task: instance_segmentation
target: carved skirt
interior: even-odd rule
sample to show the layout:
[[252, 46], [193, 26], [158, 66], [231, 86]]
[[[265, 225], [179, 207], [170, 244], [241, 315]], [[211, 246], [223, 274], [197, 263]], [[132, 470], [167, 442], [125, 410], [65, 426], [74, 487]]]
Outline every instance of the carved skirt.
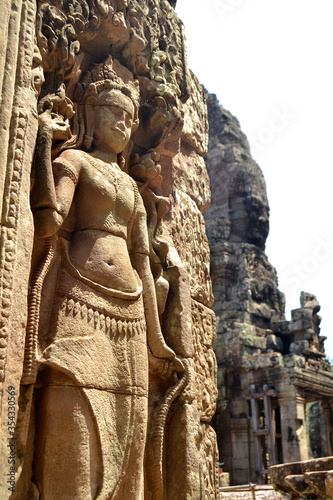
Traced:
[[115, 297], [93, 289], [69, 274], [66, 269], [61, 269], [58, 274], [54, 303], [49, 330], [49, 336], [52, 340], [51, 344], [43, 351], [43, 363], [57, 367], [74, 378], [77, 385], [121, 393], [147, 396], [148, 390], [147, 348], [146, 331], [142, 295], [135, 299], [126, 299]]
[[[146, 330], [142, 296], [135, 298], [120, 298], [93, 288], [73, 275], [63, 261], [58, 269], [52, 310], [50, 317], [48, 332], [49, 345], [43, 352], [40, 360], [43, 367], [39, 378], [36, 405], [37, 431], [36, 439], [35, 476], [42, 498], [52, 499], [63, 498], [92, 499], [106, 499], [143, 498], [143, 466], [147, 421], [148, 372]], [[48, 420], [45, 426], [45, 414]]]

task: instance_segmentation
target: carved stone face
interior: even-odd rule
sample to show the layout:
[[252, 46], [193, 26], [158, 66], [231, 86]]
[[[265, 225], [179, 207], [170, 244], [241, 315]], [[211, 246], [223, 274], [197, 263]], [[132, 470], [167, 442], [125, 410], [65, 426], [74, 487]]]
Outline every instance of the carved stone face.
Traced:
[[134, 106], [130, 98], [126, 96], [117, 90], [105, 90], [100, 93], [98, 97], [97, 104], [93, 106], [94, 134], [94, 147], [101, 150], [107, 151], [116, 155], [122, 152], [126, 146], [131, 136], [134, 114]]
[[250, 195], [245, 196], [237, 196], [230, 201], [230, 208], [231, 234], [230, 241], [246, 242], [256, 245], [261, 248], [264, 248], [269, 230], [269, 209], [260, 196]]

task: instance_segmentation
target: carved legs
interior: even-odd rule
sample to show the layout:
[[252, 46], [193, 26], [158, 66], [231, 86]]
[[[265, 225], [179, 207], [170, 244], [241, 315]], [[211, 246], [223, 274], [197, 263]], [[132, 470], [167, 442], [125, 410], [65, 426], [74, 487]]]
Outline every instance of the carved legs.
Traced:
[[76, 387], [66, 386], [49, 386], [37, 390], [36, 409], [36, 426], [37, 430], [35, 446], [34, 478], [41, 495], [41, 499], [53, 500], [66, 499], [73, 499], [88, 500], [95, 499], [102, 483], [102, 463], [100, 446], [96, 427], [86, 401], [80, 389]]
[[143, 462], [146, 437], [147, 415], [147, 398], [135, 395], [119, 394], [67, 385], [50, 385], [37, 390], [36, 407], [36, 423], [37, 432], [35, 444], [34, 479], [40, 492], [40, 500], [98, 500], [121, 500], [128, 498], [143, 499]]

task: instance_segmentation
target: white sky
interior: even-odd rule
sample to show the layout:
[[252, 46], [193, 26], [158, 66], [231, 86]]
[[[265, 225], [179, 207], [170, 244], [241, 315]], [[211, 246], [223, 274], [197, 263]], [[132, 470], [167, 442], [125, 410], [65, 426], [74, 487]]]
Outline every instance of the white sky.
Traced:
[[290, 319], [290, 310], [299, 307], [299, 297], [301, 290], [316, 294], [322, 308], [321, 333], [329, 338], [325, 344], [327, 356], [333, 357], [332, 309], [333, 239], [332, 207], [333, 203], [332, 145], [333, 89], [333, 0], [178, 0], [176, 10], [185, 25], [189, 66], [210, 92], [215, 93], [223, 106], [239, 119], [243, 131], [249, 138], [253, 155], [263, 171], [266, 181], [271, 212], [270, 229], [266, 251], [270, 261], [277, 269], [280, 289], [286, 296], [286, 316]]

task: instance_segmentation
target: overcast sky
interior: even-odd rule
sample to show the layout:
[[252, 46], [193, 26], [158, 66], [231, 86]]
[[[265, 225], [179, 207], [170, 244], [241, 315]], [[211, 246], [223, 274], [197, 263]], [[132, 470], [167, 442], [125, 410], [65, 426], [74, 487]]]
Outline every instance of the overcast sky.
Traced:
[[209, 91], [216, 94], [221, 104], [239, 119], [243, 131], [249, 138], [252, 154], [262, 169], [265, 177], [271, 212], [270, 229], [266, 252], [271, 263], [277, 268], [280, 290], [286, 294], [286, 317], [290, 319], [290, 310], [299, 307], [299, 297], [301, 290], [316, 294], [322, 308], [321, 333], [329, 338], [325, 344], [327, 355], [333, 358], [332, 298], [333, 256], [333, 195], [332, 123], [333, 111], [333, 0], [178, 0], [176, 10], [185, 25], [189, 65]]

